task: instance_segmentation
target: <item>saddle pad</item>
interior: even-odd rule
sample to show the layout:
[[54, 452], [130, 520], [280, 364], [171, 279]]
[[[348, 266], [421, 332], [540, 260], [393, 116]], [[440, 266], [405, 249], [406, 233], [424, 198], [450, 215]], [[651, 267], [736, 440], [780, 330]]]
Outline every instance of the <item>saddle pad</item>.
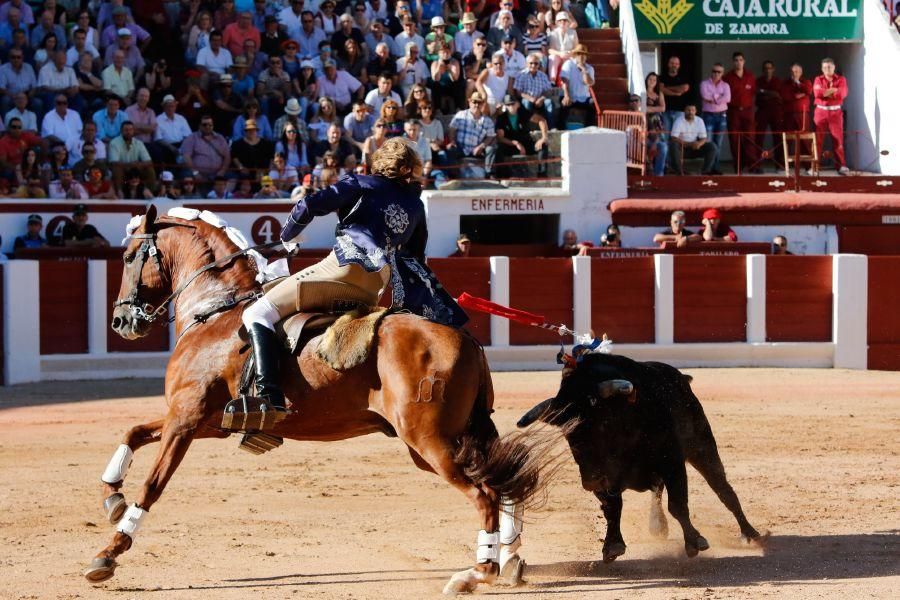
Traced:
[[317, 356], [332, 368], [338, 371], [348, 370], [365, 362], [368, 356], [381, 320], [388, 314], [388, 309], [381, 307], [365, 307], [356, 309], [343, 315], [328, 328], [319, 343], [316, 352]]
[[276, 332], [283, 342], [286, 349], [292, 355], [302, 350], [304, 345], [316, 334], [321, 332], [338, 319], [340, 315], [329, 313], [297, 313], [276, 324]]

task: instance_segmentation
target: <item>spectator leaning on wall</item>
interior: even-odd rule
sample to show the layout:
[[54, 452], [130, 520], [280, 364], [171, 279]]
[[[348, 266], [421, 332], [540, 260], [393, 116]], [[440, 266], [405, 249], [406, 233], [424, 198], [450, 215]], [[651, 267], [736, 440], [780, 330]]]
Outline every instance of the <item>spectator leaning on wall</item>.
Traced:
[[702, 223], [704, 227], [701, 236], [703, 241], [737, 242], [738, 238], [735, 232], [729, 227], [723, 223], [721, 212], [717, 209], [711, 208], [704, 211], [702, 218]]
[[662, 245], [668, 242], [675, 242], [678, 247], [684, 247], [690, 242], [701, 241], [702, 237], [698, 234], [691, 231], [685, 228], [686, 216], [684, 211], [678, 210], [672, 213], [670, 219], [670, 226], [654, 235], [653, 240], [654, 243]]

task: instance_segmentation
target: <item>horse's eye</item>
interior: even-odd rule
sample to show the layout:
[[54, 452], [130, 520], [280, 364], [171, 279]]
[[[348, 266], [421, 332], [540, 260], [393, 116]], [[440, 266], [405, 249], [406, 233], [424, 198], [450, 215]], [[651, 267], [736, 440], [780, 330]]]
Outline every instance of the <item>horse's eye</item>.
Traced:
[[132, 252], [132, 254], [129, 254], [124, 257], [124, 260], [126, 264], [131, 264], [134, 260], [135, 256]]

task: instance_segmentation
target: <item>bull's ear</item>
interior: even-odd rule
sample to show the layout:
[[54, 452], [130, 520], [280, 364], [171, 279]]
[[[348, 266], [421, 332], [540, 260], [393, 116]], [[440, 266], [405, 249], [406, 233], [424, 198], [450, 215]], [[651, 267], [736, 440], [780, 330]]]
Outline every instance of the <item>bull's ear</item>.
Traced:
[[628, 396], [632, 394], [634, 390], [634, 386], [630, 381], [623, 379], [613, 379], [600, 382], [597, 386], [597, 396], [591, 398], [591, 405], [594, 406], [597, 404], [597, 400], [603, 400], [619, 396]]
[[154, 230], [155, 222], [157, 218], [157, 210], [154, 204], [150, 204], [145, 215], [144, 226], [145, 232], [150, 233]]
[[536, 405], [525, 414], [520, 419], [517, 423], [517, 427], [522, 428], [529, 426], [536, 421], [540, 420], [551, 411], [551, 407], [556, 398], [554, 397], [543, 401]]

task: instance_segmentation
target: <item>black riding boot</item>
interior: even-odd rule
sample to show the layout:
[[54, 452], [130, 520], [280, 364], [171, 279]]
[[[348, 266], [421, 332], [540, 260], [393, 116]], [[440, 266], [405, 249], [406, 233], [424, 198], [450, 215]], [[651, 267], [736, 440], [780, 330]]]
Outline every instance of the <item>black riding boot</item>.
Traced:
[[255, 383], [258, 395], [267, 399], [277, 411], [286, 412], [284, 393], [279, 386], [280, 374], [280, 366], [281, 344], [274, 331], [258, 323], [253, 323], [248, 329], [256, 372]]

